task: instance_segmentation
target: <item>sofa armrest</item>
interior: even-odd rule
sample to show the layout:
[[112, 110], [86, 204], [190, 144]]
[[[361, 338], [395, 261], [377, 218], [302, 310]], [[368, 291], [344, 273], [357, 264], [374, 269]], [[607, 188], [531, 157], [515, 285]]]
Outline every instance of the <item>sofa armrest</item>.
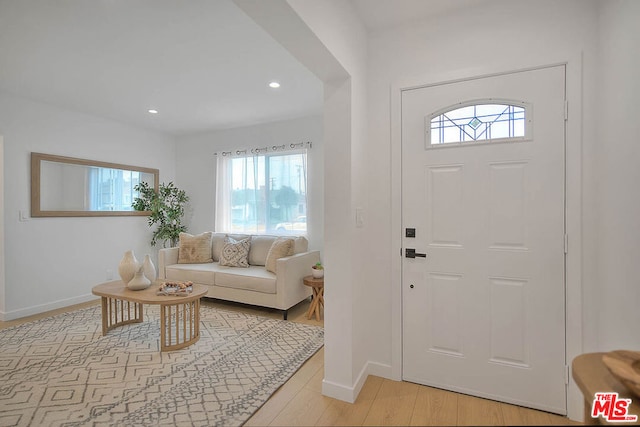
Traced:
[[158, 279], [162, 280], [166, 279], [165, 267], [171, 265], [178, 263], [179, 247], [173, 247], [171, 248], [164, 248], [159, 250], [158, 257]]
[[311, 267], [321, 260], [319, 251], [310, 251], [278, 259], [276, 263], [276, 281], [277, 295], [281, 306], [289, 308], [311, 295], [311, 288], [303, 284], [303, 278], [311, 274]]

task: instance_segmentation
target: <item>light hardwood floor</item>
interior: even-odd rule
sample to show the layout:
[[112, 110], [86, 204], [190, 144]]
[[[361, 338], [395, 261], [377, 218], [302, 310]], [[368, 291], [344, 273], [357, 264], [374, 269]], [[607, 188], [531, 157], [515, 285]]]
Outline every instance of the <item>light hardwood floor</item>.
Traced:
[[[529, 425], [565, 425], [580, 424], [557, 415], [405, 382], [399, 382], [371, 376], [366, 381], [355, 403], [351, 404], [324, 396], [321, 392], [324, 373], [324, 348], [312, 357], [247, 421], [246, 426], [288, 426], [389, 425], [408, 426], [431, 425], [487, 425], [500, 426]], [[276, 311], [206, 300], [202, 303], [210, 306], [281, 319], [281, 313]], [[0, 329], [79, 308], [99, 304], [95, 301], [8, 322], [0, 322]], [[322, 326], [324, 321], [308, 320], [305, 313], [310, 303], [304, 301], [289, 312], [289, 320], [297, 322]]]

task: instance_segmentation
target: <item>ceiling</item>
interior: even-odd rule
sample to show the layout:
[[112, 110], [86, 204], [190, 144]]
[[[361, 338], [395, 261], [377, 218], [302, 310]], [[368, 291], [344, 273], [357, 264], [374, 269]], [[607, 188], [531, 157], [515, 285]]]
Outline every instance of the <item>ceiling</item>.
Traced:
[[434, 18], [462, 9], [474, 7], [495, 0], [351, 0], [367, 29], [372, 32], [381, 31]]
[[[138, 0], [134, 1], [96, 0], [0, 0], [0, 90], [70, 109], [89, 113], [165, 133], [181, 135], [322, 113], [323, 84], [250, 19], [230, 0]], [[281, 88], [274, 90], [267, 86], [273, 80], [280, 82]], [[154, 108], [160, 113], [153, 115], [147, 112]]]
[[[235, 5], [232, 0], [119, 0], [0, 0], [0, 90], [72, 110], [81, 111], [164, 133], [182, 135], [318, 114], [322, 112], [323, 84]], [[350, 0], [369, 31], [377, 31], [433, 16], [486, 0]], [[268, 83], [275, 80], [282, 84], [278, 90], [269, 88]], [[160, 113], [153, 115], [147, 112], [154, 108]]]

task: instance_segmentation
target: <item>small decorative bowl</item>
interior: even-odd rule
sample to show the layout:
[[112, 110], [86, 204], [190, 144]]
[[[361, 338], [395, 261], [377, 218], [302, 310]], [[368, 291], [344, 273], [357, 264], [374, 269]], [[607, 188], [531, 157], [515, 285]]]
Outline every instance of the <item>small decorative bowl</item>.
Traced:
[[184, 296], [190, 294], [193, 290], [193, 284], [190, 280], [186, 282], [164, 282], [160, 287], [156, 293], [156, 295], [169, 295]]
[[612, 374], [615, 377], [633, 393], [640, 398], [640, 352], [636, 351], [620, 350], [605, 353], [602, 357], [603, 362]]

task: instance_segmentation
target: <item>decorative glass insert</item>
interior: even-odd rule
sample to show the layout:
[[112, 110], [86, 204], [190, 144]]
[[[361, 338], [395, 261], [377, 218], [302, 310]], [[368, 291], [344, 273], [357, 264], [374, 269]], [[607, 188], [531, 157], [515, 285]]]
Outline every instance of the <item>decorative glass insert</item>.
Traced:
[[458, 143], [512, 139], [521, 139], [526, 136], [527, 128], [527, 108], [526, 104], [498, 103], [474, 103], [443, 112], [439, 112], [427, 117], [427, 134], [430, 145], [434, 145]]

